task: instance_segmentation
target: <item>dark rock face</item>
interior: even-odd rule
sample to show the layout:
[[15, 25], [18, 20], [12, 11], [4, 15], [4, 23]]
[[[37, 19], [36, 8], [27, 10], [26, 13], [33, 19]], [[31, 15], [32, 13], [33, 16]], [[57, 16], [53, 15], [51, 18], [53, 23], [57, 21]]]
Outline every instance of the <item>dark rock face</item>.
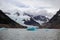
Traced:
[[38, 15], [36, 16], [26, 13], [23, 14], [26, 15], [30, 17], [33, 17], [35, 20], [46, 21], [50, 19], [45, 17], [46, 16]]
[[39, 26], [41, 25], [32, 19], [34, 18], [29, 18], [31, 19], [27, 21], [23, 20], [25, 21], [24, 24], [29, 25]]
[[11, 19], [6, 15], [5, 15], [4, 11], [3, 13], [1, 9], [0, 12], [0, 29], [1, 27], [10, 28], [27, 28], [19, 24]]
[[[24, 15], [28, 15], [30, 17], [31, 17], [30, 20], [27, 21], [26, 20], [24, 20], [25, 21], [24, 24], [26, 24], [26, 25], [33, 25], [33, 26], [38, 26], [39, 28], [46, 28], [46, 26], [47, 24], [40, 25], [38, 22], [35, 22], [39, 20], [44, 22], [47, 23], [47, 21], [50, 19], [44, 16], [41, 15], [34, 16], [29, 14], [30, 14], [24, 13]], [[35, 20], [37, 20], [35, 21]]]
[[36, 19], [34, 20], [46, 21], [47, 21], [47, 18], [44, 16], [39, 15], [32, 18]]
[[48, 23], [50, 24], [50, 28], [56, 29], [60, 29], [60, 9], [50, 20]]
[[49, 22], [51, 23], [56, 21], [60, 23], [60, 9], [51, 19]]
[[25, 15], [26, 15], [30, 17], [32, 17], [34, 16], [26, 13], [22, 14]]
[[14, 15], [20, 16], [20, 13], [18, 12], [17, 11]]
[[3, 12], [7, 15], [11, 15], [11, 14], [7, 12]]

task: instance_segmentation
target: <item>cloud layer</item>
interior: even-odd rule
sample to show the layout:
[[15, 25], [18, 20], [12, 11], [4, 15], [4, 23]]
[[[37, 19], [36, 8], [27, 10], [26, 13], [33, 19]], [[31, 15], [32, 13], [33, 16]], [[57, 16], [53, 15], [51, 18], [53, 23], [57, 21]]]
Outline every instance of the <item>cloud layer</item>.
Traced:
[[[36, 16], [37, 14], [39, 15], [39, 14], [44, 15], [49, 17], [51, 16], [52, 17], [52, 15], [54, 15], [56, 12], [60, 8], [60, 5], [59, 5], [60, 4], [60, 0], [2, 0], [0, 1], [0, 9], [4, 10], [4, 11], [8, 11], [11, 10], [12, 11], [12, 10], [17, 10], [17, 9], [21, 11], [26, 11], [26, 12], [29, 12], [30, 14], [35, 14]], [[42, 10], [41, 9], [42, 9]], [[41, 11], [40, 11], [41, 10]]]

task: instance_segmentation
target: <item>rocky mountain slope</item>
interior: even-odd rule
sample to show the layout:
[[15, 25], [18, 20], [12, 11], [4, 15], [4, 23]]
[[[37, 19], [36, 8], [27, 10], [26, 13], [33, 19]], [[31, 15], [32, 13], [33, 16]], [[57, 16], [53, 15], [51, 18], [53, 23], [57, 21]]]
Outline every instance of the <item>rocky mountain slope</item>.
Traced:
[[60, 29], [60, 10], [58, 11], [57, 12], [51, 19], [50, 19], [48, 23], [50, 24], [50, 28], [56, 29]]
[[19, 24], [10, 18], [6, 15], [5, 14], [1, 9], [0, 12], [0, 28], [4, 27], [5, 28], [26, 28], [26, 27]]

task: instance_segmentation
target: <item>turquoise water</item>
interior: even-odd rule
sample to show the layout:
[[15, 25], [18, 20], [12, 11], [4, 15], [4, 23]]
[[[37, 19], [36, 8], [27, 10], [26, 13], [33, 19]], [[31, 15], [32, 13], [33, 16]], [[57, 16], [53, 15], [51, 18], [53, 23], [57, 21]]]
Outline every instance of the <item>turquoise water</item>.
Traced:
[[34, 31], [38, 29], [38, 26], [28, 26], [27, 30], [30, 31]]

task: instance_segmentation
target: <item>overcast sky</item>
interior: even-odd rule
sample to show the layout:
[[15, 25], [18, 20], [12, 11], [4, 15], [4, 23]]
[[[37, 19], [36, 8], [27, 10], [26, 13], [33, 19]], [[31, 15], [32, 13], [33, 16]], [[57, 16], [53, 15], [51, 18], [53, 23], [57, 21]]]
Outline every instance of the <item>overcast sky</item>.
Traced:
[[[35, 12], [39, 13], [40, 12], [40, 14], [43, 12], [43, 15], [47, 14], [48, 15], [48, 12], [50, 12], [51, 15], [53, 14], [54, 15], [56, 11], [60, 8], [60, 5], [59, 5], [60, 4], [60, 0], [0, 0], [0, 9], [2, 9], [3, 10], [6, 11], [6, 10], [15, 10], [15, 9], [18, 9], [23, 11], [30, 11], [34, 13]], [[40, 9], [44, 9], [41, 12]], [[47, 10], [47, 13], [44, 12]], [[51, 13], [53, 13], [51, 14]], [[35, 13], [36, 14], [36, 13]], [[45, 13], [45, 14], [44, 13]]]

